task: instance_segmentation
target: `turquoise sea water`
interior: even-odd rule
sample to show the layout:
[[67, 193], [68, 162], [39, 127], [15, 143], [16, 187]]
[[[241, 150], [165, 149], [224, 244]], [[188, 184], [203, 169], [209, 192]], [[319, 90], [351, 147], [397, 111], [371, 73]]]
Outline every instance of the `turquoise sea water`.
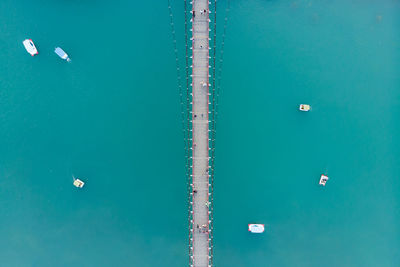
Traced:
[[[166, 1], [47, 1], [5, 0], [0, 2], [0, 203], [0, 245], [1, 267], [38, 266], [187, 266], [187, 212], [181, 127], [175, 69]], [[229, 267], [260, 266], [399, 266], [400, 260], [399, 205], [400, 201], [399, 162], [399, 99], [400, 39], [398, 35], [400, 3], [394, 0], [374, 1], [306, 1], [253, 0], [249, 1], [232, 1], [226, 40], [218, 126], [215, 195], [215, 265]], [[247, 233], [247, 224], [253, 222], [266, 223], [267, 230], [262, 236]], [[32, 37], [40, 54], [32, 58], [23, 48], [21, 41]], [[59, 45], [70, 55], [72, 62], [68, 64], [57, 57], [52, 50]], [[173, 1], [176, 23], [183, 23], [182, 1]], [[72, 174], [87, 182], [82, 191], [72, 187]], [[298, 103], [310, 103], [313, 109], [311, 113], [298, 113]], [[327, 173], [330, 178], [325, 189], [318, 186], [320, 173]], [[219, 21], [223, 21], [225, 1], [221, 1]], [[182, 53], [183, 37], [178, 35]], [[183, 24], [176, 26], [179, 33]]]

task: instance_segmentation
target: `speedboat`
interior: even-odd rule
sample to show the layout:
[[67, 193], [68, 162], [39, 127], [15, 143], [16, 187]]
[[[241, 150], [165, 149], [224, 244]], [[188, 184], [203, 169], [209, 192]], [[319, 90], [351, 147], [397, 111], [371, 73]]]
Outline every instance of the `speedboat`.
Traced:
[[85, 183], [81, 180], [76, 178], [74, 178], [74, 180], [73, 185], [78, 188], [82, 188], [83, 187]]
[[320, 178], [319, 184], [323, 186], [325, 186], [328, 179], [329, 179], [328, 176], [322, 174]]
[[300, 104], [299, 109], [300, 111], [304, 111], [305, 112], [310, 111], [311, 107], [310, 105], [306, 104]]
[[32, 40], [31, 39], [27, 39], [23, 41], [23, 44], [28, 53], [32, 55], [30, 56], [33, 56], [37, 54], [38, 54], [38, 52]]
[[263, 233], [265, 229], [264, 226], [264, 224], [249, 224], [248, 226], [248, 230], [252, 233]]
[[61, 58], [65, 60], [67, 60], [67, 62], [70, 62], [70, 59], [65, 51], [59, 47], [57, 47], [54, 52]]

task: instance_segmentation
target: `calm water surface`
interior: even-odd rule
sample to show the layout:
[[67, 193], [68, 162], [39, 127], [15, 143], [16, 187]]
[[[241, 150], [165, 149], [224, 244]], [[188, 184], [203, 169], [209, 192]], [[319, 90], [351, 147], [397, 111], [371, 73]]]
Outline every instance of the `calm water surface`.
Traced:
[[[225, 57], [218, 138], [216, 194], [215, 207], [218, 211], [215, 216], [216, 262], [223, 266], [400, 266], [399, 206], [400, 202], [399, 161], [399, 99], [400, 39], [398, 34], [400, 1], [233, 1]], [[266, 234], [257, 236], [246, 233], [245, 224], [253, 221], [266, 223]], [[298, 103], [312, 104], [312, 112], [304, 114], [296, 110]], [[320, 173], [326, 173], [331, 177], [325, 188], [318, 187]]]
[[[226, 41], [218, 126], [215, 196], [215, 266], [238, 267], [295, 266], [400, 266], [400, 235], [398, 223], [400, 219], [399, 145], [400, 127], [397, 122], [400, 112], [399, 0], [318, 1], [232, 0]], [[179, 102], [166, 1], [52, 1], [2, 0], [0, 4], [0, 154], [0, 252], [3, 267], [131, 266], [173, 267], [187, 265], [187, 212]], [[183, 8], [180, 0], [173, 1], [180, 46], [183, 50]], [[246, 231], [249, 222], [264, 222], [268, 228], [263, 235], [251, 235]], [[32, 58], [23, 48], [21, 41], [32, 37], [40, 54]], [[52, 52], [56, 46], [62, 47], [73, 59], [69, 65]], [[87, 182], [82, 191], [72, 187], [72, 174]], [[324, 172], [331, 177], [325, 189], [318, 186], [319, 175]], [[310, 103], [313, 109], [311, 113], [298, 113], [298, 103]], [[223, 21], [225, 1], [220, 2], [219, 22]]]

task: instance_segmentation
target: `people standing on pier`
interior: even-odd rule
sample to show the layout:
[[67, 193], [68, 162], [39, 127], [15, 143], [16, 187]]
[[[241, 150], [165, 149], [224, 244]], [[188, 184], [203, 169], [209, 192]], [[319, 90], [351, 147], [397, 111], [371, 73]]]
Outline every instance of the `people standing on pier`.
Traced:
[[204, 223], [201, 227], [201, 232], [204, 233], [208, 233], [208, 226], [205, 224]]

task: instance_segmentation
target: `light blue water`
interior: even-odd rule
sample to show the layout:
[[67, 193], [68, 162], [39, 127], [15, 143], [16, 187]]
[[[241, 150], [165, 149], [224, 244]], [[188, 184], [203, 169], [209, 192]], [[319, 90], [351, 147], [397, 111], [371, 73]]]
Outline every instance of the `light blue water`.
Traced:
[[[3, 267], [28, 266], [187, 266], [187, 212], [181, 127], [175, 69], [166, 1], [47, 1], [0, 1], [0, 141], [0, 254]], [[397, 123], [399, 108], [399, 1], [252, 1], [232, 1], [226, 42], [218, 125], [215, 196], [215, 266], [398, 266], [400, 262], [399, 203], [399, 127]], [[25, 52], [21, 41], [32, 37], [40, 54], [33, 58]], [[253, 222], [265, 223], [267, 228], [263, 235], [252, 235], [247, 232], [247, 224]], [[183, 29], [182, 2], [173, 1], [178, 33]], [[69, 65], [53, 52], [58, 45], [73, 59]], [[72, 174], [87, 182], [82, 191], [72, 187]], [[324, 172], [331, 177], [325, 189], [318, 186], [319, 175]], [[298, 113], [298, 103], [310, 103], [313, 109], [311, 113]], [[226, 2], [220, 1], [218, 20], [222, 22]], [[181, 53], [183, 36], [179, 34]]]
[[[216, 211], [215, 219], [216, 261], [218, 266], [398, 266], [400, 262], [398, 250], [400, 246], [399, 222], [399, 158], [398, 145], [399, 127], [397, 121], [399, 113], [399, 24], [398, 15], [400, 6], [398, 1], [233, 1], [227, 43], [218, 137], [215, 206]], [[266, 234], [259, 236], [247, 234], [244, 226], [250, 222], [266, 223]], [[312, 112], [307, 114], [296, 111], [299, 103], [312, 104]], [[320, 173], [327, 173], [330, 178], [325, 188], [318, 187]]]
[[[86, 2], [76, 1], [2, 1], [0, 5], [0, 22], [3, 26], [0, 35], [0, 123], [0, 206], [0, 254], [3, 266], [181, 266], [187, 263], [186, 249], [186, 185], [184, 175], [182, 142], [179, 118], [179, 101], [177, 96], [173, 54], [171, 48], [167, 6], [165, 2], [153, 3], [122, 1], [113, 2], [107, 1]], [[23, 48], [22, 41], [31, 37], [39, 49], [39, 55], [32, 58]], [[53, 53], [56, 46], [62, 47], [72, 59], [70, 65]], [[85, 187], [79, 191], [72, 186], [72, 174], [87, 182]]]

